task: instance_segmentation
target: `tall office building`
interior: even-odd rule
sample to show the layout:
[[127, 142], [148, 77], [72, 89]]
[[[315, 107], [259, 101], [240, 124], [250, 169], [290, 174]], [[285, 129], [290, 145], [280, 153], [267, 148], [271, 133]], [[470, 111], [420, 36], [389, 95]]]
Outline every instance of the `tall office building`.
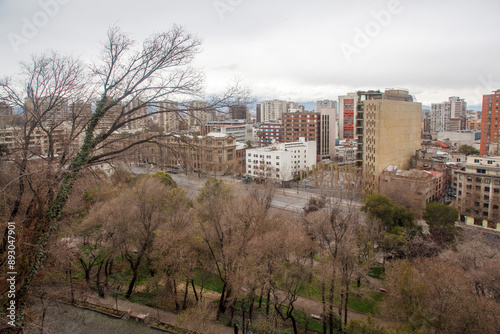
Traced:
[[480, 154], [481, 156], [490, 155], [500, 155], [499, 150], [499, 140], [500, 134], [499, 123], [500, 89], [499, 89], [488, 95], [483, 95], [481, 119], [481, 131]]
[[404, 170], [409, 169], [412, 155], [421, 147], [421, 114], [422, 108], [421, 103], [413, 102], [413, 97], [405, 90], [387, 89], [383, 94], [379, 91], [358, 92], [357, 116], [356, 120], [358, 144], [357, 158], [356, 165], [362, 168], [365, 186], [368, 193], [378, 192], [379, 177], [385, 168], [392, 165]]
[[338, 138], [352, 140], [356, 139], [355, 123], [356, 117], [356, 108], [358, 101], [358, 93], [348, 93], [348, 95], [343, 96], [339, 96], [339, 119]]

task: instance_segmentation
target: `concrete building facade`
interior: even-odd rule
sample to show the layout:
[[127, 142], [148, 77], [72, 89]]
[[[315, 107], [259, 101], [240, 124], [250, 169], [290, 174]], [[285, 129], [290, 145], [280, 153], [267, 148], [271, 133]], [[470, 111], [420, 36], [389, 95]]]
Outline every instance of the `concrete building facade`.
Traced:
[[281, 119], [283, 113], [287, 112], [288, 108], [286, 101], [280, 100], [274, 99], [276, 100], [265, 101], [260, 104], [260, 114], [261, 112], [260, 122], [264, 123], [273, 120], [275, 121]]
[[255, 148], [246, 150], [246, 175], [254, 179], [270, 179], [278, 181], [285, 182], [292, 180], [295, 175], [298, 175], [301, 170], [304, 171], [308, 168], [311, 168], [316, 162], [316, 142], [312, 141], [306, 142], [303, 138], [300, 141], [291, 143], [277, 143], [267, 147]]
[[446, 188], [445, 181], [445, 173], [436, 171], [420, 170], [416, 169], [406, 170], [401, 170], [396, 166], [390, 166], [382, 172], [380, 179], [380, 193], [384, 194], [391, 198], [397, 203], [405, 205], [413, 209], [420, 217], [425, 210], [427, 204], [439, 201], [443, 196]]
[[449, 98], [449, 100], [441, 103], [431, 103], [431, 114], [430, 131], [431, 133], [447, 131], [454, 131], [465, 130], [467, 125], [467, 121], [466, 117], [467, 113], [467, 101], [458, 97], [454, 96]]
[[158, 103], [157, 107], [159, 112], [158, 117], [158, 125], [161, 131], [171, 132], [183, 130], [187, 129], [187, 125], [186, 122], [187, 116], [179, 111], [179, 107], [177, 102], [171, 101], [163, 101]]
[[13, 110], [11, 106], [4, 102], [0, 102], [0, 129], [5, 129], [13, 125]]
[[[481, 132], [480, 155], [492, 155], [497, 153], [490, 152], [490, 148], [497, 148], [499, 143], [500, 135], [499, 119], [500, 117], [500, 89], [499, 89], [492, 93], [494, 94], [484, 95], [483, 94], [481, 123]], [[498, 149], [493, 150], [498, 152]]]
[[409, 169], [412, 156], [416, 150], [421, 148], [421, 103], [413, 102], [413, 98], [407, 91], [388, 89], [384, 93], [376, 92], [358, 92], [359, 100], [357, 112], [357, 134], [358, 140], [357, 165], [362, 167], [364, 184], [368, 193], [378, 192], [379, 176], [387, 166], [394, 165], [401, 169]]
[[318, 155], [322, 159], [333, 159], [336, 153], [335, 150], [335, 140], [337, 136], [336, 118], [337, 112], [337, 101], [327, 100], [317, 101], [317, 111], [320, 116], [319, 122]]
[[469, 225], [473, 225], [500, 231], [500, 157], [468, 156], [465, 166], [462, 170], [455, 171], [455, 181], [457, 184], [457, 194], [456, 207], [459, 212], [461, 221]]
[[276, 121], [269, 120], [271, 121], [261, 123], [260, 127], [260, 131], [262, 131], [262, 137], [260, 140], [260, 146], [268, 146], [274, 143], [278, 143], [283, 141], [283, 124]]
[[245, 105], [243, 104], [240, 104], [236, 105], [230, 106], [229, 111], [230, 114], [232, 119], [237, 120], [235, 119], [242, 120], [248, 120], [249, 112], [249, 108]]
[[338, 138], [343, 139], [354, 140], [356, 135], [356, 121], [358, 98], [358, 93], [348, 93], [348, 95], [343, 96], [339, 96], [339, 117]]

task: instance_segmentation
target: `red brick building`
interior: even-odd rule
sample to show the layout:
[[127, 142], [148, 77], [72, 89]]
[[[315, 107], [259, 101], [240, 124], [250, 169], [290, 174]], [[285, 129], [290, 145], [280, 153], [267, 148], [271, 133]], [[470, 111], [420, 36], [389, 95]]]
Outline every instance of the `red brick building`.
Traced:
[[[496, 143], [498, 148], [499, 139], [500, 135], [499, 128], [499, 121], [500, 113], [499, 109], [500, 105], [500, 88], [492, 94], [488, 95], [483, 95], [482, 111], [481, 122], [481, 134], [480, 151], [480, 155], [484, 156], [490, 154], [490, 147], [492, 143]], [[493, 155], [497, 155], [497, 153], [493, 153]]]

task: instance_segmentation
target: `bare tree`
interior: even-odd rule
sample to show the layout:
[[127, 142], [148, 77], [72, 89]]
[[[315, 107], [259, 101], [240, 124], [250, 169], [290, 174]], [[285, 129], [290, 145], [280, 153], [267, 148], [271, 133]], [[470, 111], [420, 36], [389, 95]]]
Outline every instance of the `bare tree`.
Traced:
[[[201, 96], [203, 76], [189, 65], [200, 49], [201, 41], [189, 34], [182, 27], [174, 26], [170, 31], [153, 35], [138, 46], [131, 38], [115, 27], [110, 28], [98, 62], [90, 66], [90, 71], [86, 71], [79, 61], [55, 54], [33, 58], [32, 64], [23, 66], [25, 80], [17, 85], [10, 79], [3, 79], [0, 84], [0, 99], [21, 108], [27, 117], [20, 139], [21, 148], [16, 157], [19, 173], [17, 197], [11, 208], [11, 220], [16, 218], [23, 203], [27, 203], [27, 213], [23, 218], [30, 241], [33, 246], [30, 250], [29, 261], [25, 271], [19, 275], [19, 288], [16, 294], [18, 301], [18, 325], [22, 325], [29, 286], [44, 263], [50, 238], [57, 227], [56, 223], [63, 211], [76, 179], [85, 168], [94, 164], [109, 160], [133, 147], [149, 142], [154, 142], [164, 134], [152, 133], [145, 138], [121, 145], [112, 137], [116, 132], [132, 122], [147, 118], [147, 114], [138, 112], [141, 108], [148, 107], [164, 99], [182, 99]], [[57, 125], [57, 121], [48, 121], [52, 116], [51, 112], [68, 100], [87, 102], [98, 96], [94, 111], [90, 116], [84, 127], [77, 121], [79, 117], [73, 116], [65, 151], [56, 155], [49, 145], [47, 152], [49, 158], [36, 170], [32, 167], [40, 164], [31, 161], [31, 140], [35, 131], [39, 127], [50, 139], [53, 127], [45, 124]], [[230, 104], [241, 91], [237, 85], [231, 88], [219, 98], [213, 99], [208, 107], [213, 108]], [[46, 183], [42, 193], [34, 188], [28, 176], [38, 173], [37, 177]], [[72, 139], [76, 138], [82, 133], [81, 145], [77, 145], [74, 151], [69, 150]], [[31, 198], [25, 199], [27, 186], [32, 191]], [[149, 114], [163, 112], [157, 109]], [[35, 213], [32, 203], [38, 205]], [[135, 99], [141, 103], [132, 104]], [[3, 242], [1, 249], [6, 249]]]

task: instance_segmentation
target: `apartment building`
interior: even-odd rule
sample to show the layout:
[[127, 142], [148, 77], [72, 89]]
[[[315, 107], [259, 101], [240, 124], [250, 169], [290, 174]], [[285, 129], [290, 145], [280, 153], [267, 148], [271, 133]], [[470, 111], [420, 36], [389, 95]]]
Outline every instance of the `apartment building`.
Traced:
[[431, 111], [430, 132], [432, 133], [436, 132], [465, 130], [467, 123], [467, 102], [463, 99], [454, 96], [449, 98], [449, 100], [444, 102], [431, 104]]
[[356, 115], [358, 100], [358, 93], [349, 93], [344, 96], [339, 96], [339, 119], [338, 138], [341, 139], [353, 140], [356, 139]]
[[[500, 135], [499, 121], [500, 113], [499, 109], [500, 105], [500, 89], [499, 89], [492, 93], [494, 94], [484, 95], [483, 94], [481, 123], [481, 132], [480, 155], [497, 155], [498, 150]], [[490, 149], [494, 148], [494, 150]]]
[[192, 101], [188, 103], [188, 114], [187, 121], [189, 129], [199, 131], [202, 124], [215, 120], [215, 109], [209, 108], [207, 102], [199, 101]]
[[455, 181], [457, 184], [457, 195], [456, 206], [460, 216], [460, 220], [469, 225], [473, 225], [495, 230], [500, 231], [500, 156], [494, 157], [472, 156], [468, 156], [464, 169], [455, 171]]
[[299, 142], [285, 143], [277, 143], [267, 147], [255, 148], [246, 150], [246, 175], [254, 179], [270, 179], [278, 181], [285, 182], [292, 180], [295, 175], [298, 175], [301, 170], [304, 171], [314, 165], [316, 161], [316, 142], [312, 141], [307, 142], [302, 137]]
[[124, 105], [124, 111], [126, 115], [126, 118], [128, 122], [126, 125], [126, 129], [131, 130], [145, 130], [147, 123], [147, 107], [144, 102], [139, 100], [135, 99], [131, 101]]
[[383, 93], [376, 91], [358, 92], [358, 98], [356, 124], [356, 132], [358, 145], [356, 165], [363, 170], [363, 180], [368, 193], [378, 192], [379, 176], [387, 166], [395, 165], [402, 169], [409, 169], [412, 155], [421, 147], [421, 103], [413, 102], [413, 97], [405, 90], [388, 89]]
[[[46, 131], [39, 127], [35, 128], [29, 139], [29, 150], [32, 155], [43, 156], [55, 156], [63, 154], [70, 154], [75, 152], [81, 146], [83, 139], [83, 134], [72, 140], [69, 139], [71, 132], [71, 124], [64, 122], [56, 128], [51, 130], [51, 136], [49, 137]], [[11, 127], [6, 129], [0, 129], [0, 144], [4, 145], [8, 148], [9, 152], [14, 154], [19, 150], [23, 149], [25, 139], [24, 134], [24, 130], [20, 128]]]
[[481, 119], [468, 119], [467, 124], [467, 130], [481, 130]]
[[260, 127], [260, 131], [262, 131], [262, 136], [260, 139], [260, 146], [266, 146], [270, 145], [274, 143], [281, 142], [283, 141], [283, 124], [276, 121], [271, 120], [267, 122], [261, 123]]
[[0, 129], [5, 129], [13, 125], [13, 110], [11, 106], [4, 102], [0, 102]]
[[159, 112], [158, 117], [158, 126], [161, 131], [172, 132], [176, 132], [182, 130], [187, 130], [187, 115], [179, 110], [179, 106], [177, 102], [171, 101], [163, 101], [158, 103], [157, 107]]

